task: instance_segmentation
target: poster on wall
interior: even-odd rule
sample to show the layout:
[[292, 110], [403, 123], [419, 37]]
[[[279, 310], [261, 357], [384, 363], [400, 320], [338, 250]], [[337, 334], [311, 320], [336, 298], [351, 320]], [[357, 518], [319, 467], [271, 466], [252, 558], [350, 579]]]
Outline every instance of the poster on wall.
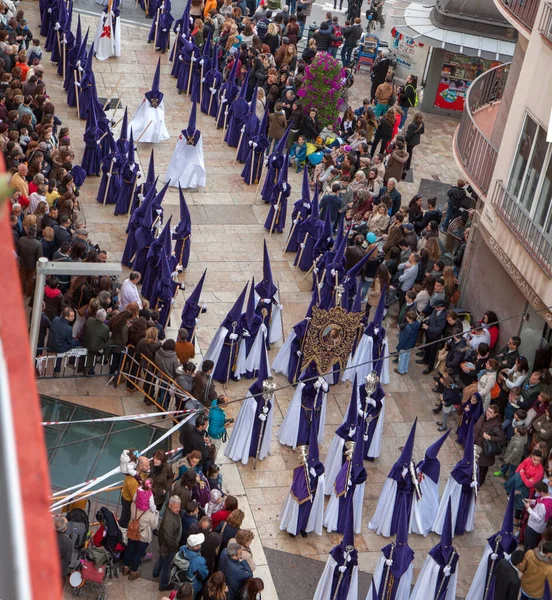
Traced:
[[473, 80], [486, 71], [501, 64], [501, 62], [485, 60], [477, 57], [473, 57], [447, 52], [445, 55], [441, 73], [441, 78], [437, 90], [433, 106], [447, 110], [463, 111], [466, 94]]
[[404, 83], [409, 74], [416, 75], [420, 85], [424, 72], [425, 66], [430, 48], [428, 45], [418, 42], [412, 38], [406, 36], [394, 28], [392, 30], [393, 39], [391, 43], [391, 49], [396, 57], [396, 77], [399, 83]]

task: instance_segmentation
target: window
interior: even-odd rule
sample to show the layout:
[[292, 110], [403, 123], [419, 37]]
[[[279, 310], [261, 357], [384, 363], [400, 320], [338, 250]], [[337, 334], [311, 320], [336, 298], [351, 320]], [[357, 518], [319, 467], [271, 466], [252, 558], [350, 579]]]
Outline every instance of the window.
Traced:
[[552, 212], [551, 208], [552, 190], [552, 145], [546, 142], [547, 132], [534, 121], [530, 116], [526, 115], [516, 154], [513, 163], [507, 190], [527, 212], [535, 223], [546, 233], [550, 233], [552, 229]]

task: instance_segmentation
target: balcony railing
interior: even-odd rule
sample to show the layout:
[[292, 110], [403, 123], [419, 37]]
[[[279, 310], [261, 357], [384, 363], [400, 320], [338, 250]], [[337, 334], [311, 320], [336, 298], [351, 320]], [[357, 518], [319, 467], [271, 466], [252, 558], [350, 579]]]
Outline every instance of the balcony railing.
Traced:
[[552, 44], [552, 2], [544, 2], [544, 6], [539, 25], [539, 31], [542, 37], [548, 42]]
[[456, 153], [469, 178], [478, 186], [483, 194], [487, 195], [498, 154], [498, 149], [482, 132], [476, 121], [475, 116], [478, 111], [485, 109], [493, 104], [501, 101], [508, 74], [510, 63], [506, 63], [487, 71], [474, 80], [466, 95], [464, 111], [455, 138]]
[[535, 260], [549, 276], [552, 275], [552, 239], [534, 222], [529, 214], [508, 192], [505, 188], [502, 181], [497, 181], [492, 198], [491, 203], [498, 214], [508, 227], [516, 236]]
[[532, 31], [535, 21], [537, 13], [539, 8], [540, 0], [499, 0], [502, 6], [521, 24], [530, 31]]

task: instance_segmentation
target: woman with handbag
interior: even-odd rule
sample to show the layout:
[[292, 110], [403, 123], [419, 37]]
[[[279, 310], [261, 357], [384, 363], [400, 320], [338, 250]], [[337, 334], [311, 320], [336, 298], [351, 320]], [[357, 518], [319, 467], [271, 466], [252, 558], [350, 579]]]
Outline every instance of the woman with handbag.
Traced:
[[514, 488], [515, 491], [515, 516], [514, 525], [519, 526], [524, 506], [523, 500], [529, 497], [535, 484], [543, 479], [545, 473], [542, 463], [543, 454], [540, 450], [536, 449], [531, 452], [531, 455], [520, 463], [516, 470], [516, 472], [508, 481], [504, 483], [504, 488], [509, 495]]
[[413, 150], [416, 146], [420, 144], [421, 137], [425, 132], [425, 126], [423, 122], [423, 117], [422, 113], [416, 113], [412, 121], [407, 128], [405, 138], [407, 149], [409, 156], [405, 166], [405, 172], [410, 169], [411, 165]]
[[500, 416], [498, 407], [493, 404], [488, 407], [485, 412], [477, 421], [474, 427], [473, 435], [474, 439], [474, 444], [481, 447], [482, 451], [479, 457], [479, 488], [483, 485], [489, 469], [494, 465], [496, 456], [501, 453], [505, 438], [502, 428], [502, 420]]

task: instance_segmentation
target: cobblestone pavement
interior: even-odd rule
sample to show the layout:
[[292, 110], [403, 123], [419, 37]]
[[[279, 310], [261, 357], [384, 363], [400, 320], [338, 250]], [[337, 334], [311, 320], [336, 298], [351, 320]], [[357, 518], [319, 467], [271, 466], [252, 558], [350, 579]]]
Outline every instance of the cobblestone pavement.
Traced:
[[[193, 222], [191, 259], [184, 280], [191, 291], [206, 266], [208, 271], [203, 297], [210, 309], [202, 316], [198, 335], [200, 348], [205, 349], [224, 316], [247, 281], [262, 274], [262, 242], [266, 237], [271, 257], [273, 274], [281, 293], [285, 331], [304, 316], [310, 297], [310, 282], [292, 266], [293, 256], [281, 253], [284, 236], [276, 234], [269, 238], [262, 227], [268, 208], [259, 200], [255, 201], [255, 190], [245, 185], [239, 174], [241, 167], [234, 162], [235, 150], [226, 147], [212, 120], [198, 112], [198, 127], [203, 133], [208, 185], [204, 190], [185, 192]], [[291, 481], [291, 473], [297, 462], [293, 450], [279, 445], [274, 436], [270, 456], [255, 468], [250, 465], [223, 464], [225, 487], [238, 496], [246, 514], [244, 526], [257, 530], [255, 559], [259, 567], [257, 573], [268, 587], [262, 597], [271, 600], [277, 597], [263, 551], [263, 546], [325, 561], [328, 552], [341, 538], [335, 534], [292, 539], [279, 530], [279, 513]], [[420, 368], [412, 359], [411, 373], [403, 378], [391, 373], [391, 382], [386, 386], [387, 408], [381, 459], [367, 464], [368, 478], [364, 502], [363, 531], [355, 540], [361, 570], [372, 573], [381, 549], [388, 541], [367, 530], [367, 522], [373, 512], [384, 481], [404, 442], [414, 418], [418, 416], [418, 432], [415, 449], [416, 460], [422, 458], [425, 448], [439, 437], [431, 410], [435, 397], [431, 378], [422, 376]], [[94, 65], [99, 96], [106, 96], [114, 86], [131, 116], [150, 85], [158, 55], [145, 43], [147, 31], [143, 28], [123, 24], [123, 57]], [[414, 183], [400, 185], [404, 204], [416, 193], [422, 178], [453, 182], [459, 175], [452, 154], [451, 144], [456, 121], [426, 114], [426, 133], [413, 159]], [[487, 538], [500, 526], [506, 500], [499, 483], [491, 476], [479, 495], [475, 532], [454, 539], [461, 556], [458, 595], [464, 597]], [[40, 382], [41, 392], [117, 414], [131, 414], [144, 411], [142, 400], [135, 395], [121, 397], [121, 391], [106, 387], [102, 379]], [[113, 216], [113, 207], [102, 207], [94, 198], [100, 180], [90, 177], [83, 187], [80, 200], [92, 241], [107, 249], [111, 260], [119, 260], [124, 248], [126, 219]], [[155, 147], [156, 172], [162, 182], [178, 133], [187, 123], [191, 101], [177, 93], [166, 54], [162, 59], [161, 90], [165, 93], [166, 119], [171, 139]], [[45, 60], [47, 89], [64, 124], [70, 127], [77, 163], [82, 155], [84, 122], [78, 121], [74, 111], [68, 108], [52, 64]], [[320, 453], [324, 457], [335, 429], [341, 421], [349, 400], [350, 388], [341, 384], [330, 389], [328, 401], [325, 441]], [[155, 583], [144, 580], [111, 583], [111, 590], [118, 599], [155, 598], [157, 593]], [[437, 536], [422, 537], [413, 534], [408, 542], [416, 552], [415, 565], [417, 574], [429, 549], [438, 541]], [[449, 439], [441, 452], [443, 487], [451, 467], [460, 457], [459, 447]], [[292, 395], [292, 388], [288, 387], [276, 393], [274, 431], [282, 420]], [[370, 85], [367, 73], [360, 71], [351, 94], [353, 107], [359, 106]], [[164, 200], [167, 219], [170, 213], [178, 219], [178, 194], [171, 189]], [[37, 29], [37, 4], [23, 2], [23, 6], [32, 31]], [[228, 385], [227, 393], [234, 398], [242, 398], [251, 382], [245, 381]], [[146, 167], [152, 145], [139, 143], [138, 157]], [[290, 173], [293, 201], [300, 192], [300, 178]], [[392, 348], [397, 340], [391, 317], [386, 320]], [[97, 17], [83, 16], [83, 24], [95, 30]], [[236, 416], [239, 403], [229, 409], [229, 416]], [[185, 299], [179, 296], [175, 309], [176, 313]], [[283, 377], [277, 376], [278, 386], [288, 383]], [[123, 116], [120, 109], [115, 118]]]

